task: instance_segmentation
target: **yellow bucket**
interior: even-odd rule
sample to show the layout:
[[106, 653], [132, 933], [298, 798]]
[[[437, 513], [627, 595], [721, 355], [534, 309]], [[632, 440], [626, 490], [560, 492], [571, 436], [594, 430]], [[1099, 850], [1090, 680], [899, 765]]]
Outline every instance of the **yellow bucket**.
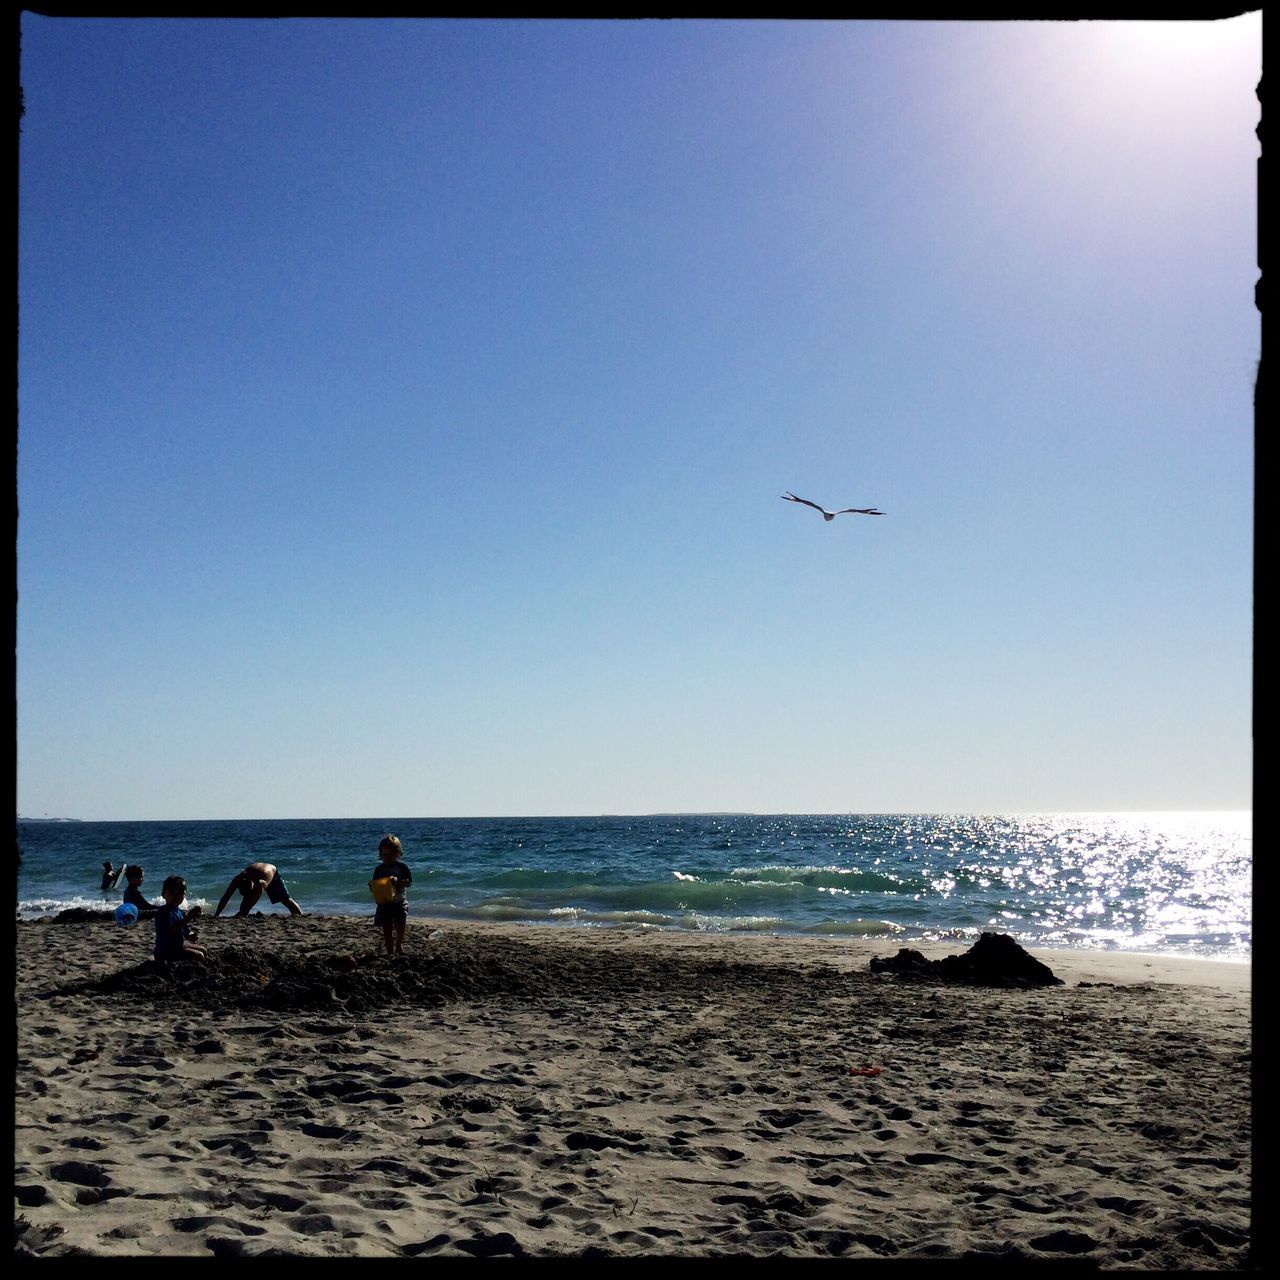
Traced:
[[369, 887], [376, 902], [380, 904], [389, 903], [395, 899], [397, 885], [394, 879], [387, 877], [375, 878], [369, 882]]

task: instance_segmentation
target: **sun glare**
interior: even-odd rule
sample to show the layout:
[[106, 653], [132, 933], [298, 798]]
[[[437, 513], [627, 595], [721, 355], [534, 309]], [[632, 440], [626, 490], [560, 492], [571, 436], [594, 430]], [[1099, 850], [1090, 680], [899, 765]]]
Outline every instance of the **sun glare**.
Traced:
[[1035, 47], [1012, 91], [1026, 110], [1024, 163], [1070, 186], [1077, 223], [1120, 219], [1135, 187], [1161, 188], [1172, 210], [1186, 207], [1225, 180], [1226, 167], [1237, 162], [1239, 146], [1257, 147], [1253, 135], [1260, 112], [1256, 89], [1261, 76], [1260, 14], [1213, 21], [1107, 20], [1049, 23], [1037, 27]]
[[1260, 14], [1252, 13], [1229, 19], [1207, 20], [1105, 20], [1087, 24], [1091, 32], [1098, 34], [1103, 52], [1133, 76], [1174, 75], [1212, 65], [1239, 53], [1251, 44], [1260, 51]]
[[1146, 49], [1154, 56], [1174, 56], [1203, 49], [1207, 44], [1220, 37], [1216, 33], [1226, 31], [1225, 23], [1210, 21], [1180, 20], [1135, 20], [1131, 21], [1116, 21], [1113, 25], [1138, 48]]

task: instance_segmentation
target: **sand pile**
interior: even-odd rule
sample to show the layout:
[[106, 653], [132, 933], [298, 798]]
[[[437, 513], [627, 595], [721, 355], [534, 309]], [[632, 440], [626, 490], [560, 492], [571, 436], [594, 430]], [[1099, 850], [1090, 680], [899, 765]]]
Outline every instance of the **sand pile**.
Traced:
[[96, 978], [53, 986], [48, 995], [122, 996], [171, 1008], [177, 998], [186, 1007], [213, 1009], [339, 1010], [372, 1016], [398, 1005], [434, 1008], [453, 1002], [476, 1002], [494, 999], [563, 999], [617, 1001], [644, 994], [648, 998], [682, 995], [709, 999], [769, 994], [784, 998], [826, 998], [867, 983], [865, 976], [818, 965], [801, 972], [786, 966], [730, 962], [705, 956], [677, 956], [658, 966], [646, 955], [549, 949], [545, 946], [510, 938], [451, 937], [440, 931], [397, 961], [376, 950], [310, 950], [294, 953], [271, 946], [218, 946], [205, 961], [142, 962]]
[[1047, 964], [1034, 958], [1009, 935], [984, 932], [976, 943], [965, 953], [931, 960], [917, 950], [902, 947], [894, 958], [873, 957], [869, 963], [873, 973], [887, 973], [913, 980], [945, 982], [966, 985], [1024, 989], [1062, 984]]

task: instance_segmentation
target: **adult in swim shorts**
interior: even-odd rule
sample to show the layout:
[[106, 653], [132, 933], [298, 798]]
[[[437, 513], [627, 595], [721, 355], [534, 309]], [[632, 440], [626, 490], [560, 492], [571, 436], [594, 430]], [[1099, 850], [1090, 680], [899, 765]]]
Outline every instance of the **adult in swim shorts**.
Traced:
[[224, 893], [214, 913], [215, 917], [220, 914], [233, 894], [238, 890], [242, 895], [242, 901], [237, 912], [238, 917], [247, 915], [265, 890], [270, 903], [287, 907], [292, 915], [301, 916], [303, 912], [300, 906], [291, 896], [276, 867], [272, 864], [261, 862], [253, 862], [233, 878]]

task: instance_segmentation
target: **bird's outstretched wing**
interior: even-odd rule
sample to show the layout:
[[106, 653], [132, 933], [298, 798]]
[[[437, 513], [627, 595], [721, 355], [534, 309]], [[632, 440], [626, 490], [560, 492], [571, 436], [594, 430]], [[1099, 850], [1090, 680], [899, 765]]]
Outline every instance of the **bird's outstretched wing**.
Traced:
[[886, 514], [876, 509], [865, 509], [852, 508], [848, 509], [843, 509], [832, 514], [842, 514], [851, 513], [871, 515], [881, 515]]
[[826, 514], [825, 509], [810, 501], [796, 496], [788, 490], [782, 497], [787, 500], [809, 506], [816, 510]]

